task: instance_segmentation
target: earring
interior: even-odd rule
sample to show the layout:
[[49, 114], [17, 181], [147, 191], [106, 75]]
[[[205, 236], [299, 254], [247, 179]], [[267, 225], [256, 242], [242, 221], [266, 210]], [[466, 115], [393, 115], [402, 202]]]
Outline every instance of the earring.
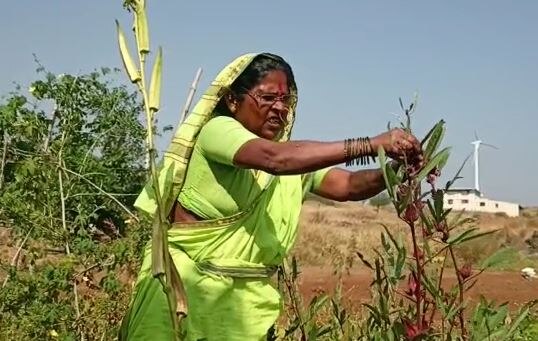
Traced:
[[234, 114], [235, 114], [236, 108], [236, 104], [230, 104], [230, 111]]

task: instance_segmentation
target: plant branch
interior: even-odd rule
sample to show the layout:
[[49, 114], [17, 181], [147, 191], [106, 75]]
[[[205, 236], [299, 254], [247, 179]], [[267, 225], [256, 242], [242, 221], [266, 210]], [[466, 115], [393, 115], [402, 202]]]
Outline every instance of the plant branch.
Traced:
[[[33, 227], [31, 227], [25, 237], [20, 243], [18, 247], [16, 252], [11, 261], [10, 266], [15, 267], [17, 266], [18, 260], [23, 247], [27, 241], [33, 229]], [[6, 286], [8, 281], [10, 277], [8, 273], [2, 285], [2, 289]]]
[[[65, 234], [65, 246], [66, 254], [69, 256], [71, 252], [69, 244], [69, 232], [66, 221], [66, 208], [63, 184], [63, 177], [62, 170], [59, 166], [58, 170], [58, 174], [59, 188], [61, 204], [62, 226], [64, 230]], [[79, 304], [78, 293], [77, 285], [76, 280], [73, 280], [73, 287], [74, 301], [76, 316], [77, 325], [80, 320], [81, 316]], [[64, 138], [65, 140], [65, 133], [62, 133], [62, 147], [59, 152], [58, 157], [58, 163], [61, 165], [63, 161], [62, 157]], [[81, 341], [85, 341], [85, 336], [83, 331], [78, 327], [81, 337]]]
[[417, 271], [417, 280], [416, 299], [415, 304], [416, 302], [417, 316], [417, 326], [422, 326], [422, 307], [421, 303], [422, 299], [421, 286], [421, 281], [423, 269], [420, 261], [418, 243], [416, 235], [415, 227], [414, 223], [408, 223], [411, 230], [413, 246], [414, 254], [416, 263]]
[[2, 157], [0, 167], [0, 189], [2, 189], [4, 180], [4, 172], [6, 161], [7, 156], [8, 136], [6, 131], [4, 131], [3, 134], [3, 140]]
[[68, 173], [76, 176], [83, 180], [96, 189], [101, 193], [106, 196], [108, 197], [115, 202], [128, 214], [134, 219], [138, 222], [139, 222], [139, 220], [137, 216], [133, 213], [123, 204], [116, 198], [115, 199], [114, 195], [107, 192], [87, 178], [83, 175], [64, 167], [63, 168], [60, 164], [60, 169]]
[[463, 312], [464, 291], [463, 280], [460, 275], [459, 270], [452, 246], [448, 248], [456, 272], [456, 276], [458, 284], [459, 298], [459, 302], [460, 306], [458, 314], [461, 329], [462, 337], [465, 341], [467, 339], [467, 335], [465, 327], [464, 310]]

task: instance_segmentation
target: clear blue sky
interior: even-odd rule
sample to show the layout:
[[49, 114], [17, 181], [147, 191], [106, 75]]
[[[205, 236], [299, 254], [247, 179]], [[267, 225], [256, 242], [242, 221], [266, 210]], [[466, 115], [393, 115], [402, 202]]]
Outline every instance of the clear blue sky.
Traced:
[[[472, 148], [471, 143], [475, 129], [484, 141], [499, 146], [499, 150], [481, 149], [481, 185], [486, 195], [495, 199], [515, 201], [525, 205], [538, 205], [537, 153], [538, 92], [538, 0], [503, 1], [269, 1], [165, 1], [147, 0], [152, 42], [164, 47], [163, 105], [159, 123], [175, 125], [189, 85], [198, 66], [205, 68], [200, 88], [205, 88], [221, 67], [238, 55], [249, 51], [267, 51], [279, 54], [288, 60], [294, 69], [300, 92], [298, 116], [294, 137], [300, 139], [330, 140], [380, 133], [399, 110], [398, 97], [409, 100], [415, 91], [419, 91], [420, 99], [415, 118], [415, 132], [421, 136], [437, 119], [444, 118], [448, 127], [446, 144], [453, 146], [453, 154], [445, 173], [452, 174]], [[37, 54], [42, 63], [53, 73], [84, 73], [101, 66], [121, 66], [116, 44], [114, 19], [118, 18], [126, 30], [131, 26], [130, 17], [122, 8], [120, 0], [75, 1], [71, 0], [39, 1], [5, 1], [1, 13], [0, 95], [13, 89], [13, 81], [25, 86], [36, 76], [32, 53]], [[472, 163], [468, 163], [458, 187], [473, 185]], [[167, 134], [159, 145], [166, 145]]]

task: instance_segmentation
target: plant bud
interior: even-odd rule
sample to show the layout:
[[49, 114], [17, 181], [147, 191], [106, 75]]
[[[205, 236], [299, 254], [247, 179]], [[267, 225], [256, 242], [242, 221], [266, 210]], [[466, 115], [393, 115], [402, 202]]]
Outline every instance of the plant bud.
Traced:
[[405, 292], [408, 295], [412, 297], [416, 297], [418, 293], [418, 283], [416, 275], [413, 271], [409, 276], [408, 279], [408, 286]]
[[405, 210], [403, 219], [408, 223], [412, 223], [418, 220], [419, 216], [419, 211], [415, 205], [416, 204], [410, 204]]
[[444, 230], [442, 232], [442, 236], [441, 240], [444, 242], [447, 242], [448, 238], [449, 240], [449, 235], [448, 231]]
[[462, 279], [465, 280], [469, 278], [472, 274], [472, 267], [470, 263], [467, 263], [461, 267], [458, 271], [459, 274]]
[[435, 225], [436, 231], [441, 232], [445, 232], [446, 230], [446, 223], [443, 221]]
[[426, 322], [426, 320], [421, 321], [420, 325], [406, 318], [402, 320], [402, 324], [404, 325], [405, 339], [408, 340], [418, 340], [421, 336], [422, 335], [426, 334], [428, 330], [428, 326]]

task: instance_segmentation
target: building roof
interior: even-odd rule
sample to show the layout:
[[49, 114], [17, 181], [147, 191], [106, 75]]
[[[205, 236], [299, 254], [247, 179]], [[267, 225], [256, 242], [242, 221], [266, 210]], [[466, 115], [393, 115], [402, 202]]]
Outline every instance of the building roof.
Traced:
[[453, 189], [449, 189], [444, 191], [447, 193], [460, 193], [469, 194], [473, 193], [476, 195], [480, 197], [482, 196], [482, 193], [473, 188], [455, 188]]

